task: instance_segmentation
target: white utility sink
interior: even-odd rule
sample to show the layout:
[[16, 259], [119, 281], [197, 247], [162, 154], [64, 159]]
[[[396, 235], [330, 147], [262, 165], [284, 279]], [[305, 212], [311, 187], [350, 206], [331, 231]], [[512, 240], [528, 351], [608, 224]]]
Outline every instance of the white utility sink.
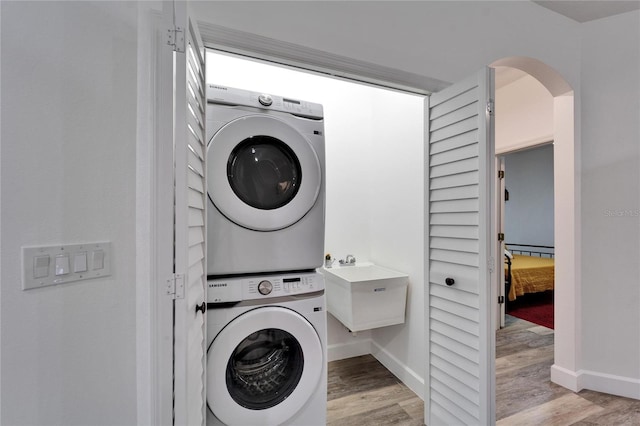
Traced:
[[346, 326], [350, 331], [357, 331], [404, 323], [408, 280], [407, 274], [366, 262], [353, 265], [328, 268], [323, 268], [322, 272], [325, 276], [327, 303], [328, 311]]
[[366, 281], [397, 280], [406, 281], [409, 275], [366, 262], [368, 263], [357, 263], [351, 266], [344, 266], [329, 268], [325, 268], [326, 273], [333, 275], [337, 279], [345, 281], [347, 283], [356, 283]]

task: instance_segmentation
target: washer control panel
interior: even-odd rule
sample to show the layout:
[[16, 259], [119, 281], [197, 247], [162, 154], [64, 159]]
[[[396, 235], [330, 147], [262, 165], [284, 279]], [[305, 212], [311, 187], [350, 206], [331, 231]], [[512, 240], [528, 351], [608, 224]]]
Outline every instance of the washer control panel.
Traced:
[[270, 282], [272, 281], [264, 280], [258, 284], [258, 292], [263, 295], [269, 295], [273, 290], [273, 284]]
[[323, 291], [325, 287], [323, 275], [318, 273], [303, 273], [299, 274], [267, 275], [246, 277], [233, 277], [208, 280], [207, 299], [208, 303], [225, 303], [249, 300], [264, 299]]

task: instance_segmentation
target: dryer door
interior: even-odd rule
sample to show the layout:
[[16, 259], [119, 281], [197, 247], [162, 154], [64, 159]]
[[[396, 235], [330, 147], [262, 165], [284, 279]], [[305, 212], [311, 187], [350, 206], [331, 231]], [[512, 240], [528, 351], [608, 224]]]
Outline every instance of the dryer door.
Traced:
[[281, 424], [297, 414], [313, 394], [320, 381], [322, 369], [323, 353], [320, 338], [312, 325], [303, 317], [294, 311], [286, 308], [269, 306], [253, 309], [234, 319], [213, 340], [207, 354], [207, 400], [209, 408], [218, 419], [225, 424]]
[[314, 205], [320, 192], [322, 177], [321, 167], [317, 154], [304, 135], [280, 119], [263, 115], [253, 115], [237, 119], [222, 127], [211, 139], [207, 150], [208, 170], [208, 191], [210, 199], [218, 210], [230, 220], [242, 227], [259, 231], [272, 231], [285, 228], [299, 221]]

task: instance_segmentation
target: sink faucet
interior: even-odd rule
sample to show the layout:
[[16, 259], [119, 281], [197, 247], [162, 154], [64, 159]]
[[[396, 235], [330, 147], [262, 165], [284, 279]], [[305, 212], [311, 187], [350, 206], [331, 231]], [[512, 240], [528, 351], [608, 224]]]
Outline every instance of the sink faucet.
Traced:
[[332, 259], [331, 255], [328, 252], [325, 256], [325, 260], [324, 267], [327, 268], [331, 268], [333, 263], [335, 262], [335, 259]]
[[355, 265], [356, 261], [356, 258], [352, 255], [347, 255], [344, 261], [342, 258], [339, 262], [341, 266], [351, 266]]

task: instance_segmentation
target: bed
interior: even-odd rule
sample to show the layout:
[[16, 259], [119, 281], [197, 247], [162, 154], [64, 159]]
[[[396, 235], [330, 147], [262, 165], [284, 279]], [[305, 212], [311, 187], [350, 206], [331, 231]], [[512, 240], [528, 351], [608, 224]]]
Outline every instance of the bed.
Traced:
[[528, 245], [522, 244], [507, 244], [505, 252], [505, 291], [508, 301], [514, 301], [517, 297], [532, 293], [542, 292], [554, 289], [554, 246], [548, 246]]

